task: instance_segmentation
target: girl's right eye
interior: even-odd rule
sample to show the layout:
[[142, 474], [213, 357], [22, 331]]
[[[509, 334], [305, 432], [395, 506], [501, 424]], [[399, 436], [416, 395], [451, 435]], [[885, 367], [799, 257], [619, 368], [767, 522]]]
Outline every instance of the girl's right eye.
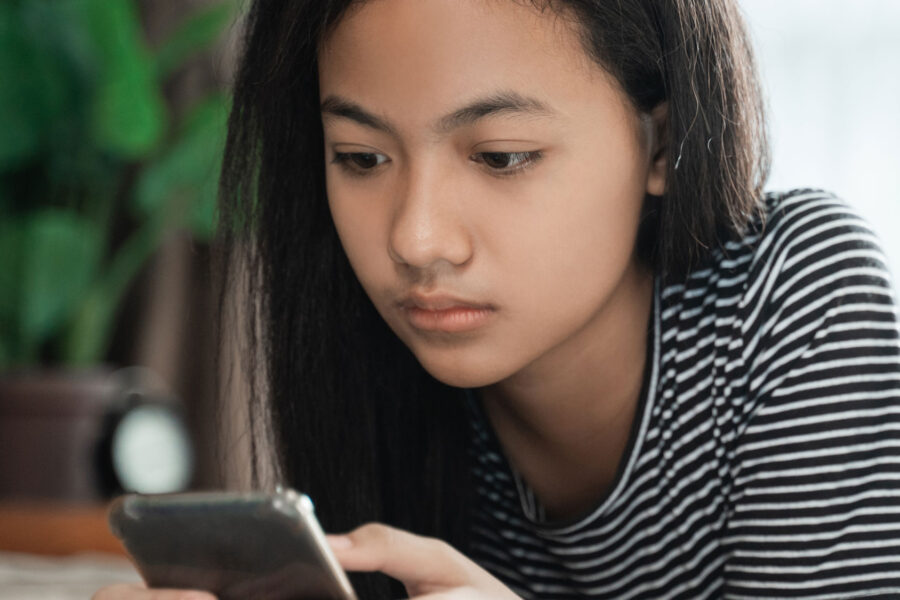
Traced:
[[388, 161], [387, 157], [381, 154], [375, 153], [347, 153], [335, 152], [334, 157], [331, 162], [340, 166], [343, 170], [352, 175], [359, 176], [368, 176], [380, 165]]

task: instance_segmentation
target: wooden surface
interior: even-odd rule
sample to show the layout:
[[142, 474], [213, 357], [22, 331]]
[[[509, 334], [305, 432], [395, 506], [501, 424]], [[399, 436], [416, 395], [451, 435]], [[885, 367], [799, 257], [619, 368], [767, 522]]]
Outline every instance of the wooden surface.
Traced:
[[0, 502], [0, 550], [5, 551], [49, 555], [65, 555], [81, 552], [105, 552], [122, 556], [126, 554], [122, 545], [109, 530], [107, 523], [107, 505], [69, 505], [27, 502]]

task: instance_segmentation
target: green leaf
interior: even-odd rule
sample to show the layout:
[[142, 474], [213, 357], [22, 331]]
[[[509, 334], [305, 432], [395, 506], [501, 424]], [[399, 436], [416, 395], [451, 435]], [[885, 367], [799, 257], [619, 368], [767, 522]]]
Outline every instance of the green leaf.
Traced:
[[156, 55], [156, 71], [158, 79], [162, 81], [183, 64], [194, 54], [211, 46], [222, 34], [227, 24], [233, 20], [235, 12], [234, 7], [231, 2], [221, 2], [200, 9], [180, 24], [161, 45]]
[[59, 209], [46, 209], [32, 215], [23, 223], [23, 248], [18, 251], [22, 261], [18, 312], [21, 337], [26, 347], [44, 342], [48, 337], [57, 332], [82, 302], [98, 269], [101, 258], [100, 236], [96, 225], [70, 212]]
[[62, 345], [65, 360], [69, 364], [93, 364], [103, 359], [110, 341], [115, 317], [124, 295], [141, 269], [159, 246], [165, 224], [163, 218], [155, 217], [146, 220], [139, 229], [133, 232], [117, 251], [102, 275], [97, 279], [76, 313]]
[[30, 36], [28, 14], [16, 3], [0, 3], [0, 72], [3, 76], [0, 89], [0, 170], [7, 170], [15, 167], [31, 158], [39, 151], [43, 137], [57, 116], [63, 113], [66, 102], [66, 75], [42, 39]]
[[62, 341], [62, 354], [65, 364], [76, 366], [80, 366], [96, 364], [102, 361], [111, 337], [111, 330], [117, 307], [109, 298], [102, 286], [98, 286], [90, 291], [74, 317], [71, 328], [66, 336]]
[[186, 222], [199, 239], [210, 239], [214, 229], [218, 179], [224, 146], [228, 109], [227, 97], [215, 95], [195, 108], [187, 118], [181, 132], [168, 149], [143, 171], [136, 185], [134, 201], [136, 212], [144, 217], [161, 212], [170, 212], [171, 218], [177, 222]]
[[166, 114], [165, 105], [155, 75], [155, 67], [145, 46], [134, 4], [129, 0], [88, 0], [85, 4], [87, 25], [99, 53], [103, 58], [102, 72], [91, 110], [92, 135], [99, 147], [128, 159], [141, 158], [153, 149], [160, 139], [165, 127]]
[[0, 3], [0, 71], [3, 75], [3, 82], [0, 86], [0, 130], [3, 134], [0, 138], [0, 169], [7, 169], [27, 159], [37, 151], [40, 137], [40, 122], [35, 105], [27, 100], [36, 95], [29, 65], [32, 61], [32, 52], [27, 41], [21, 34], [18, 11], [14, 5]]

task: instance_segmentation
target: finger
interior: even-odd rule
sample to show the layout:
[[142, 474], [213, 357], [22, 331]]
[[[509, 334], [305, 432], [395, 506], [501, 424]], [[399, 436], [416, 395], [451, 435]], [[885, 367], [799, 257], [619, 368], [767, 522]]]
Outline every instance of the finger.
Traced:
[[144, 583], [139, 584], [117, 584], [104, 587], [99, 590], [93, 595], [91, 600], [216, 600], [216, 596], [208, 592], [196, 590], [156, 589], [148, 589]]
[[409, 585], [420, 587], [430, 587], [451, 588], [470, 583], [473, 577], [479, 577], [482, 570], [448, 544], [438, 539], [420, 536], [378, 523], [371, 523], [362, 526], [343, 536], [327, 536], [334, 552], [343, 569], [350, 571], [380, 571]]

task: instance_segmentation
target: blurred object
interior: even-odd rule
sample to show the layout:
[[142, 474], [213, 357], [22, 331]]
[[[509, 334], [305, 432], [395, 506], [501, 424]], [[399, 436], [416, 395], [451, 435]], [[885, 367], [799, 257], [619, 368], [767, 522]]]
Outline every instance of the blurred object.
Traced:
[[228, 109], [227, 97], [219, 91], [208, 93], [180, 116], [169, 110], [162, 93], [165, 82], [180, 65], [218, 39], [235, 14], [232, 2], [206, 5], [184, 21], [152, 53], [145, 44], [135, 2], [128, 0], [20, 0], [0, 3], [0, 128], [5, 132], [0, 138], [0, 369], [36, 364], [97, 365], [105, 360], [119, 306], [134, 279], [170, 232], [188, 229], [195, 240], [206, 241], [213, 235], [217, 182]]
[[194, 453], [180, 404], [160, 387], [151, 383], [152, 373], [146, 369], [131, 368], [119, 372], [120, 400], [107, 415], [108, 420], [101, 450], [102, 464], [110, 466], [115, 484], [113, 492], [136, 492], [146, 494], [157, 494], [184, 491], [190, 485], [194, 469]]
[[69, 557], [41, 557], [0, 551], [0, 600], [84, 600], [91, 597], [100, 587], [116, 583], [136, 583], [142, 580], [129, 561], [124, 558], [102, 554], [86, 553]]
[[83, 503], [104, 500], [124, 491], [155, 493], [181, 491], [189, 486], [194, 468], [193, 450], [181, 406], [148, 369], [129, 368], [111, 372], [107, 370], [50, 371], [46, 370], [9, 374], [0, 380], [0, 499], [46, 499]]

